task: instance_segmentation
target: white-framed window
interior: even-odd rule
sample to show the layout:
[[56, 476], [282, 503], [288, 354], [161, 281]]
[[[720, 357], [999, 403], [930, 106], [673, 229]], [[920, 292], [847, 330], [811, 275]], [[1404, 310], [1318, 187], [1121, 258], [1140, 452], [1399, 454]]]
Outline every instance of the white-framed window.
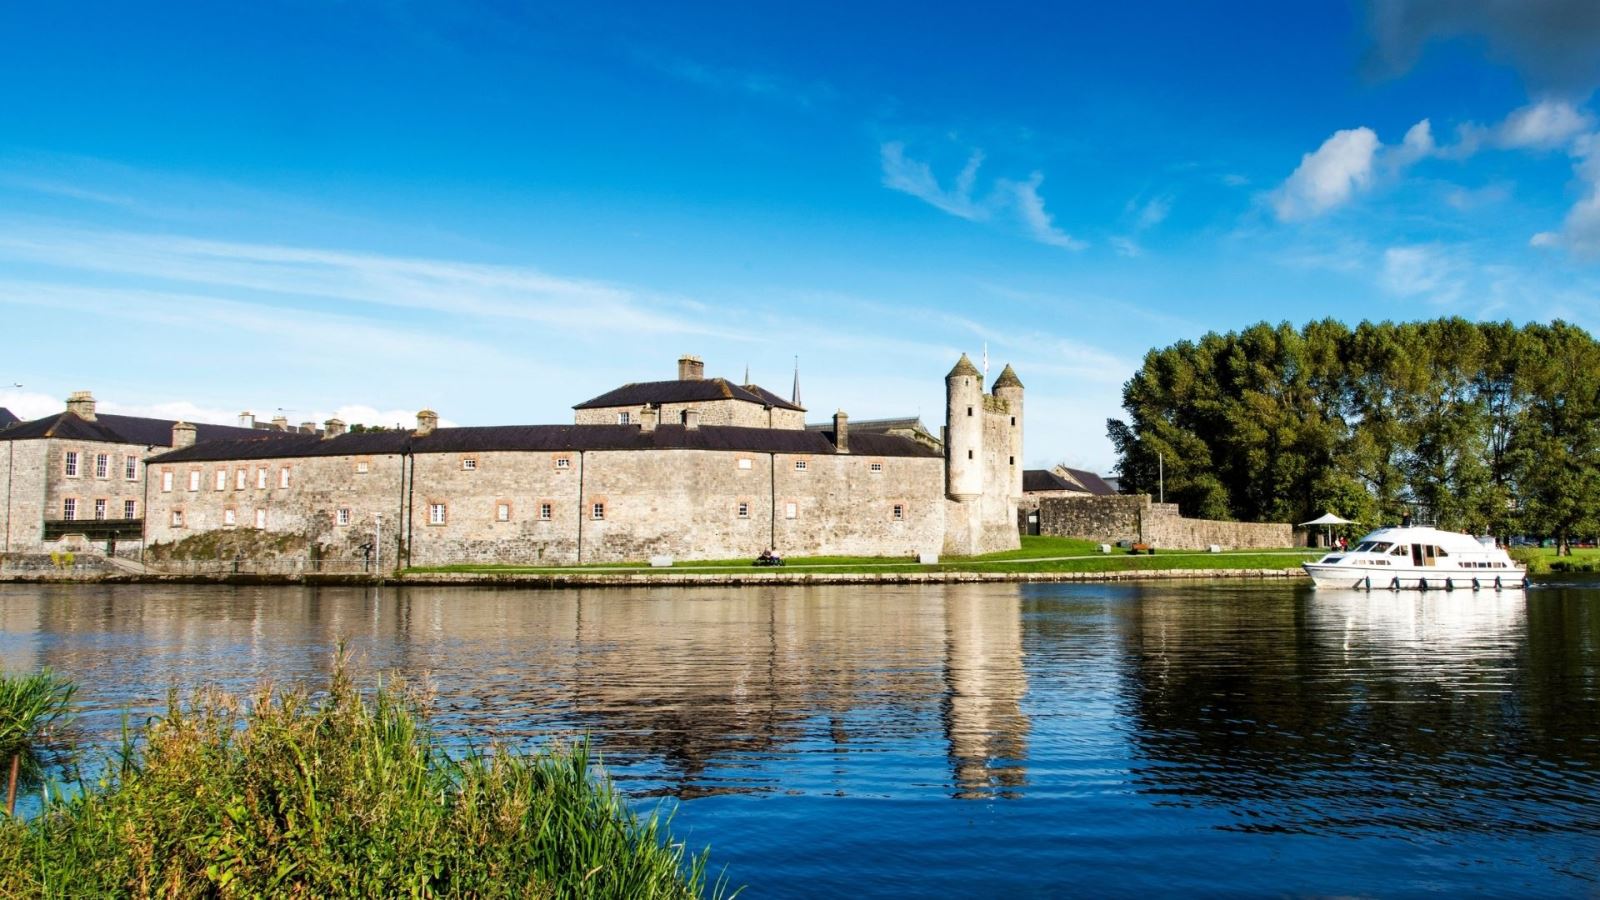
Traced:
[[738, 469], [745, 470], [751, 470], [754, 462], [748, 458], [739, 458], [737, 464]]
[[257, 489], [266, 489], [268, 485], [268, 471], [265, 467], [257, 468], [257, 474], [256, 485]]
[[510, 522], [511, 507], [509, 503], [500, 502], [496, 504], [495, 515], [496, 522]]
[[597, 520], [601, 520], [605, 518], [605, 504], [601, 502], [592, 503], [592, 519]]
[[223, 524], [228, 527], [232, 527], [236, 525], [236, 511], [232, 508], [225, 508], [223, 516]]
[[892, 507], [892, 519], [895, 521], [903, 521], [904, 519], [905, 508], [903, 504], [895, 503]]
[[872, 473], [881, 473], [883, 470], [883, 464], [879, 462], [870, 463], [869, 468]]
[[123, 508], [123, 519], [133, 519], [137, 517], [137, 501], [129, 499], [124, 501]]
[[469, 457], [461, 460], [461, 466], [464, 471], [473, 471], [477, 469], [477, 459]]
[[336, 524], [340, 526], [347, 526], [350, 524], [351, 516], [349, 508], [337, 508], [335, 516]]
[[555, 468], [560, 469], [570, 469], [571, 461], [569, 457], [558, 457], [555, 461]]
[[77, 500], [74, 498], [64, 498], [63, 503], [63, 519], [67, 521], [72, 521], [76, 520], [77, 508]]
[[785, 519], [797, 519], [798, 507], [796, 502], [786, 502], [785, 507]]
[[75, 451], [66, 451], [64, 458], [64, 473], [66, 477], [78, 477], [79, 473], [79, 454]]
[[184, 527], [184, 514], [182, 509], [175, 509], [171, 511], [170, 521], [171, 527], [176, 528]]
[[288, 467], [280, 468], [279, 479], [279, 488], [284, 489], [288, 488], [290, 484], [290, 470]]
[[107, 509], [108, 503], [107, 499], [97, 498], [94, 502], [94, 520], [104, 520], [107, 516]]
[[138, 479], [138, 457], [131, 455], [127, 455], [124, 459], [124, 478], [129, 481], [134, 481]]
[[806, 460], [796, 460], [794, 466], [795, 471], [799, 472], [807, 470], [808, 464]]
[[749, 503], [741, 500], [737, 505], [737, 516], [741, 519], [749, 519]]
[[214, 486], [216, 491], [225, 491], [227, 487], [228, 473], [226, 469], [218, 469], [215, 474]]
[[361, 460], [356, 462], [355, 470], [356, 474], [368, 474], [370, 466], [369, 462], [365, 460]]
[[429, 505], [429, 523], [432, 525], [442, 525], [446, 523], [447, 508], [445, 504], [441, 503], [434, 503]]
[[105, 453], [98, 453], [95, 459], [95, 478], [105, 478], [109, 477], [109, 455]]
[[200, 470], [190, 470], [189, 477], [188, 490], [192, 492], [200, 490], [201, 476]]
[[539, 519], [549, 521], [552, 517], [553, 511], [552, 504], [547, 502], [542, 502], [539, 506]]
[[256, 529], [265, 529], [267, 524], [267, 511], [263, 508], [259, 508], [255, 510], [254, 520]]
[[631, 424], [631, 412], [618, 412], [617, 424], [622, 425], [626, 425]]
[[174, 483], [174, 474], [170, 471], [163, 471], [161, 481], [162, 486], [161, 489], [164, 492], [172, 492]]
[[248, 484], [248, 471], [244, 468], [240, 468], [236, 470], [235, 485], [235, 490], [245, 490]]

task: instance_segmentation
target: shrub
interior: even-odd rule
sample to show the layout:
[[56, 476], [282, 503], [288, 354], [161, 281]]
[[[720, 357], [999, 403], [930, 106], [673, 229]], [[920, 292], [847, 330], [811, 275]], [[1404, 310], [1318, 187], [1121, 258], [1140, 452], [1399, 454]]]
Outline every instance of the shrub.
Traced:
[[52, 750], [58, 749], [61, 730], [70, 718], [70, 701], [77, 688], [74, 684], [45, 669], [31, 675], [0, 676], [0, 776], [5, 782], [5, 810], [9, 814], [14, 812], [16, 789], [30, 785], [42, 776], [46, 759]]

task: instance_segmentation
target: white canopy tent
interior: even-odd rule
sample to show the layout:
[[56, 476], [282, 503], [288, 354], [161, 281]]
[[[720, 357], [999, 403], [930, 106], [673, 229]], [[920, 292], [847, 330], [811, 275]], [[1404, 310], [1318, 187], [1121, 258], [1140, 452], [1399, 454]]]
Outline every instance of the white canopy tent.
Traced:
[[1300, 526], [1323, 526], [1325, 531], [1325, 546], [1331, 545], [1331, 525], [1354, 524], [1353, 520], [1348, 520], [1328, 512], [1315, 519], [1305, 522], [1299, 523]]

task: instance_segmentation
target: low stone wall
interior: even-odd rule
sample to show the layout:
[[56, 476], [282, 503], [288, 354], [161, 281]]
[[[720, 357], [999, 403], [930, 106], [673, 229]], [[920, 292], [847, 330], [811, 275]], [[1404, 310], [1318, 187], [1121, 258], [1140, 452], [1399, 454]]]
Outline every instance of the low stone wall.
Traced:
[[98, 581], [116, 573], [116, 569], [101, 554], [89, 553], [56, 552], [52, 553], [18, 553], [0, 554], [0, 581]]
[[1183, 518], [1179, 514], [1177, 505], [1154, 503], [1148, 495], [1120, 495], [1116, 496], [1052, 497], [1041, 499], [1039, 510], [1039, 534], [1078, 538], [1110, 543], [1123, 540], [1144, 540], [1159, 548], [1201, 550], [1214, 544], [1226, 549], [1260, 549], [1289, 547], [1295, 543], [1293, 526], [1282, 523], [1247, 523]]

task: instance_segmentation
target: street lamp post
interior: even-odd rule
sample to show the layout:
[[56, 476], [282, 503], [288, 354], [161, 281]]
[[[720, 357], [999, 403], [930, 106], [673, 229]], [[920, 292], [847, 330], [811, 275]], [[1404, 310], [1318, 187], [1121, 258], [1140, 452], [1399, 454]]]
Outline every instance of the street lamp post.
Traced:
[[1164, 455], [1158, 450], [1158, 478], [1159, 502], [1164, 504]]

